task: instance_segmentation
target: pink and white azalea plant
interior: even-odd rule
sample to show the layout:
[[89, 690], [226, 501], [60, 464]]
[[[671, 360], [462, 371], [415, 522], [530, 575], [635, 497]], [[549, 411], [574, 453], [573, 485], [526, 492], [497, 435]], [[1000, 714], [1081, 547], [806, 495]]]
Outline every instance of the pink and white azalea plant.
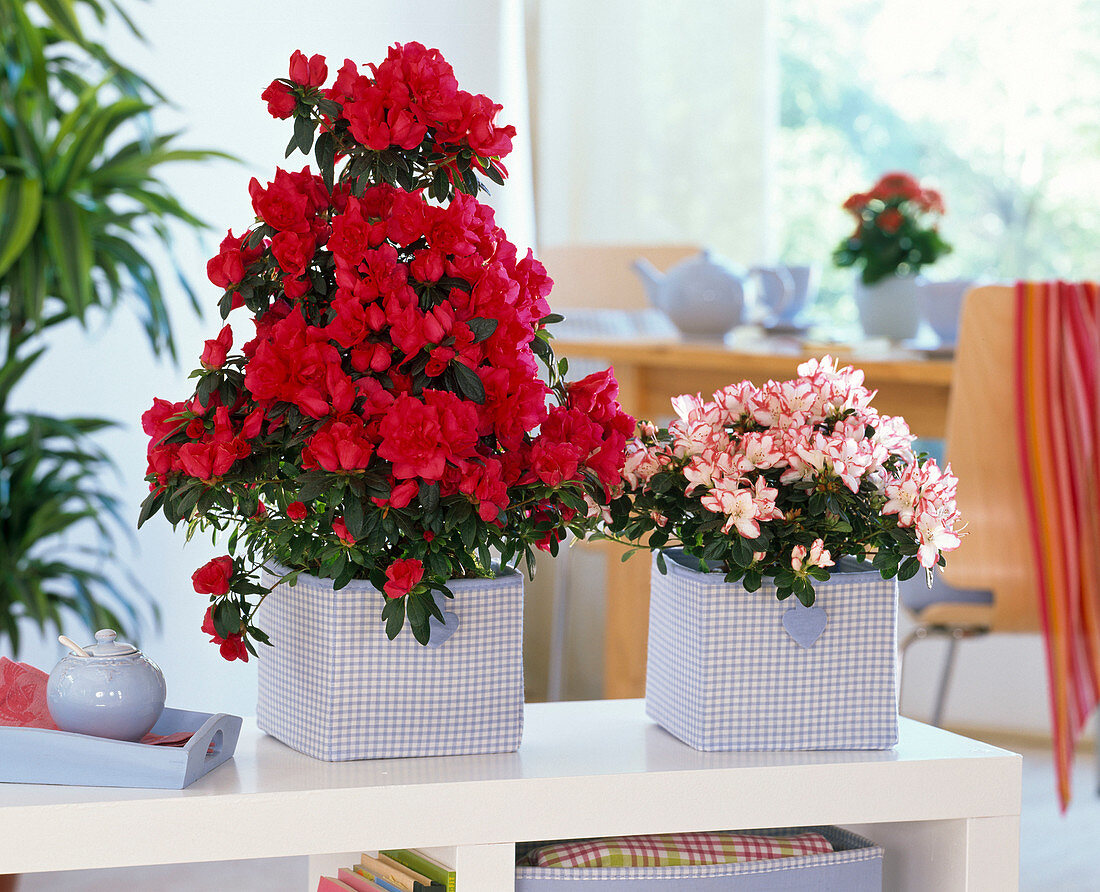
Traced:
[[801, 364], [796, 379], [755, 386], [747, 381], [725, 387], [708, 400], [686, 394], [671, 401], [677, 417], [666, 429], [641, 421], [636, 438], [627, 447], [624, 496], [612, 503], [605, 531], [608, 537], [656, 549], [679, 548], [709, 569], [721, 568], [729, 582], [740, 580], [750, 592], [758, 589], [765, 577], [773, 579], [780, 600], [794, 594], [806, 605], [814, 603], [814, 581], [824, 581], [843, 555], [871, 562], [885, 577], [911, 578], [923, 567], [930, 571], [960, 544], [955, 477], [931, 458], [914, 453], [914, 438], [903, 419], [881, 415], [870, 405], [875, 394], [864, 386], [864, 373], [826, 357]]

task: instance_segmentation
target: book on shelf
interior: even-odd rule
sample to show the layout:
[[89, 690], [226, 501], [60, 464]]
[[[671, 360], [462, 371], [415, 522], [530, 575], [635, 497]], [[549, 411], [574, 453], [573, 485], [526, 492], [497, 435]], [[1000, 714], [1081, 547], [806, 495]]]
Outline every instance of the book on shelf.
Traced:
[[373, 883], [384, 892], [404, 892], [401, 888], [374, 874], [371, 870], [360, 865], [353, 868], [352, 872], [365, 879]]
[[366, 877], [358, 873], [353, 868], [341, 868], [338, 872], [338, 880], [344, 883], [355, 892], [391, 892], [373, 880]]
[[357, 892], [357, 890], [338, 879], [321, 875], [316, 892]]
[[456, 874], [454, 870], [428, 854], [416, 849], [381, 850], [380, 854], [385, 856], [427, 877], [430, 881], [443, 887], [449, 892], [455, 892], [456, 884]]
[[384, 855], [372, 856], [364, 852], [361, 856], [361, 871], [373, 876], [376, 883], [380, 879], [396, 887], [401, 892], [442, 892], [444, 887], [438, 884], [434, 884], [425, 876]]

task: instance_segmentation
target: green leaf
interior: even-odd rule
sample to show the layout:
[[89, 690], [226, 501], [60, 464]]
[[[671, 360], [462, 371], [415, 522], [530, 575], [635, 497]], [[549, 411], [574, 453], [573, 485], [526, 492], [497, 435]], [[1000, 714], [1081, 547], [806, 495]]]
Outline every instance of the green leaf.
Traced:
[[900, 582], [914, 577], [922, 568], [917, 558], [911, 557], [905, 560], [900, 566], [897, 577]]
[[422, 506], [426, 512], [433, 512], [438, 508], [440, 497], [439, 484], [436, 482], [431, 482], [422, 480], [419, 485], [419, 499]]
[[71, 0], [37, 0], [37, 5], [49, 18], [51, 23], [64, 39], [79, 44], [84, 44], [84, 37], [74, 8]]
[[362, 538], [366, 533], [365, 519], [363, 502], [353, 493], [344, 500], [344, 520], [350, 534], [357, 540]]
[[139, 529], [148, 519], [159, 511], [163, 505], [165, 496], [164, 490], [158, 490], [150, 493], [142, 503], [137, 525]]
[[233, 634], [240, 634], [241, 614], [236, 604], [228, 598], [223, 598], [217, 602], [212, 612], [215, 631], [219, 637], [226, 639]]
[[332, 488], [334, 481], [330, 473], [322, 470], [315, 470], [304, 473], [297, 478], [298, 490], [297, 494], [298, 500], [308, 503], [322, 496]]
[[307, 154], [312, 150], [315, 131], [318, 123], [306, 115], [297, 115], [294, 120], [294, 134], [287, 152], [287, 158], [296, 146], [303, 154]]
[[70, 314], [83, 321], [85, 311], [92, 301], [91, 283], [92, 249], [84, 217], [85, 211], [66, 199], [48, 198], [42, 204], [42, 220], [48, 237], [47, 248], [58, 276], [59, 297], [63, 300]]
[[43, 193], [41, 181], [35, 178], [5, 176], [0, 181], [0, 229], [4, 234], [3, 242], [0, 246], [0, 277], [8, 270], [24, 250], [34, 234], [41, 217]]
[[467, 366], [460, 362], [452, 362], [449, 368], [453, 371], [460, 394], [478, 405], [484, 404], [486, 396], [483, 384], [477, 374]]
[[426, 595], [419, 591], [409, 595], [407, 599], [407, 612], [411, 628], [415, 638], [421, 645], [426, 645], [430, 637], [429, 610], [424, 602]]
[[466, 321], [474, 336], [474, 342], [478, 343], [487, 339], [494, 333], [498, 326], [498, 320], [494, 319], [476, 317]]
[[405, 621], [405, 598], [387, 599], [382, 611], [382, 617], [386, 624], [386, 634], [391, 641], [400, 633]]
[[324, 131], [317, 138], [315, 146], [315, 155], [320, 173], [327, 189], [332, 190], [334, 183], [335, 141], [332, 132]]

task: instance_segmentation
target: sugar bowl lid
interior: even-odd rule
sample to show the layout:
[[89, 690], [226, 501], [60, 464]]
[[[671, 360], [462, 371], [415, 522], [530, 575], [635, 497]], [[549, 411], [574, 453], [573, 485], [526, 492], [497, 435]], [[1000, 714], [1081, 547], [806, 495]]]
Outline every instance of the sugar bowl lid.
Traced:
[[102, 629], [95, 633], [96, 643], [83, 648], [89, 655], [95, 657], [119, 657], [138, 653], [137, 648], [128, 643], [116, 641], [117, 633], [110, 629]]

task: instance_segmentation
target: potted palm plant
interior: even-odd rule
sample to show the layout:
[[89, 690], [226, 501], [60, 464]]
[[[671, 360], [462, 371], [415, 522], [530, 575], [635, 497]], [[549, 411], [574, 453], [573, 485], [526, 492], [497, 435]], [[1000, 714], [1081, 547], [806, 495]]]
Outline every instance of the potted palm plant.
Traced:
[[169, 248], [167, 224], [199, 225], [158, 179], [164, 163], [207, 158], [211, 153], [180, 150], [174, 136], [158, 135], [150, 128], [149, 112], [162, 98], [150, 84], [116, 60], [97, 42], [86, 37], [77, 13], [82, 10], [103, 22], [109, 7], [94, 0], [29, 3], [18, 0], [0, 0], [0, 52], [5, 62], [0, 84], [0, 339], [0, 585], [0, 635], [18, 652], [23, 622], [59, 632], [68, 614], [91, 628], [134, 629], [142, 612], [137, 583], [120, 587], [113, 581], [119, 524], [117, 497], [102, 483], [113, 463], [91, 438], [114, 423], [95, 417], [58, 418], [43, 410], [15, 411], [10, 398], [48, 349], [51, 328], [111, 312], [128, 304], [141, 318], [154, 351], [173, 350], [168, 311], [151, 256]]

